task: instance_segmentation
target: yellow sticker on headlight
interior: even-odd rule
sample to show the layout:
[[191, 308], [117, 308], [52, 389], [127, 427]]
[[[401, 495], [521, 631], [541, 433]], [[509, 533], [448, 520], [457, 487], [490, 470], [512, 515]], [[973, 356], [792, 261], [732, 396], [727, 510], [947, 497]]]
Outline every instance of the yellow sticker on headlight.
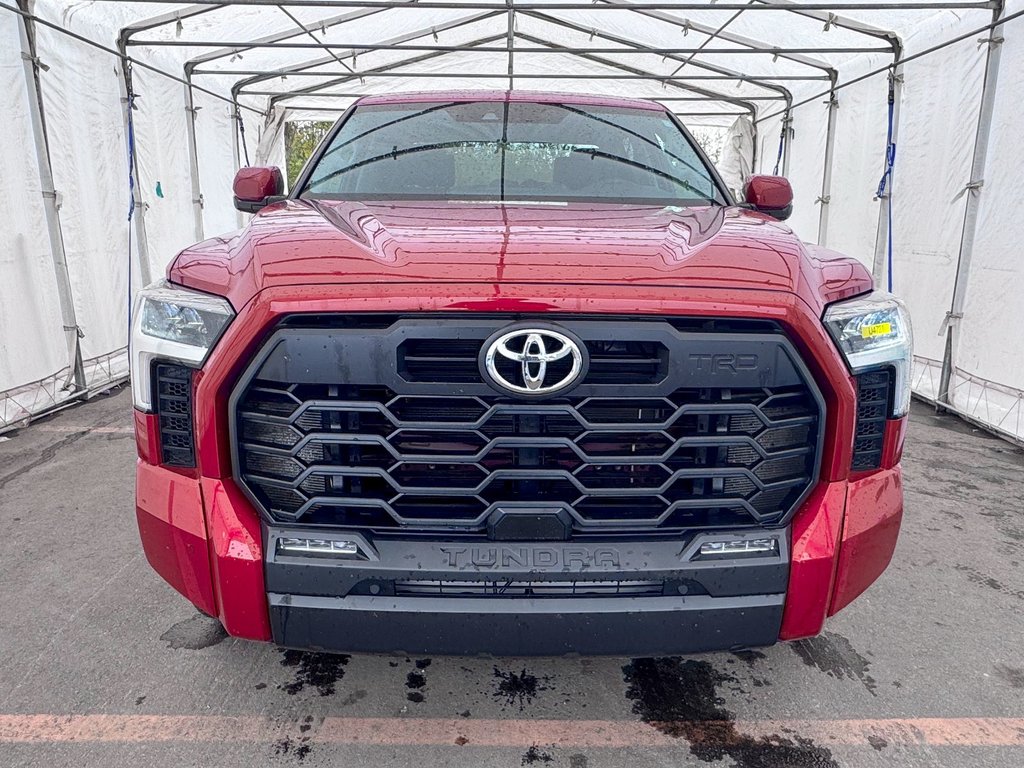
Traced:
[[862, 326], [861, 331], [862, 338], [866, 339], [871, 338], [890, 335], [892, 332], [892, 324], [889, 322], [884, 322]]

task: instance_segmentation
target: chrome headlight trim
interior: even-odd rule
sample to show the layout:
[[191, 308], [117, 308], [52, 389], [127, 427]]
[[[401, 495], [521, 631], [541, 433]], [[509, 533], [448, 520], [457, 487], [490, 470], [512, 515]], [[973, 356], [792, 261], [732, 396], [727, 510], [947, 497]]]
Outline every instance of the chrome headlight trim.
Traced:
[[910, 382], [912, 364], [913, 336], [909, 313], [902, 301], [884, 291], [874, 291], [868, 294], [828, 305], [823, 317], [825, 327], [843, 356], [853, 374], [891, 366], [895, 372], [895, 382], [892, 417], [905, 416], [909, 409], [911, 387]]
[[166, 280], [158, 280], [140, 291], [134, 303], [131, 328], [130, 351], [132, 390], [135, 407], [146, 412], [152, 411], [151, 362], [157, 358], [177, 361], [196, 368], [200, 368], [236, 313], [225, 298], [174, 285]]

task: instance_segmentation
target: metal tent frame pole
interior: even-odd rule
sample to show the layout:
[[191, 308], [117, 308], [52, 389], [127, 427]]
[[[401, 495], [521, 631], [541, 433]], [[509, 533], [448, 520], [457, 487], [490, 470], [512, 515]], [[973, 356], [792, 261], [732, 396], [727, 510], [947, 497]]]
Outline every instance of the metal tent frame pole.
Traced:
[[[718, 92], [708, 91], [683, 81], [683, 79], [656, 74], [595, 55], [575, 52], [577, 50], [552, 43], [544, 42], [543, 44], [559, 50], [564, 53], [577, 56], [609, 68], [620, 70], [625, 74], [616, 74], [603, 75], [591, 74], [580, 76], [537, 75], [536, 79], [544, 79], [550, 77], [557, 79], [628, 79], [651, 80], [687, 90], [706, 93], [710, 100], [716, 100], [742, 106], [751, 114], [756, 114], [756, 106], [741, 97], [728, 97]], [[521, 38], [537, 43], [542, 41], [520, 33]], [[519, 74], [519, 77], [531, 77], [532, 75]]]
[[[699, 96], [669, 96], [660, 95], [643, 97], [658, 102], [710, 102], [710, 98]], [[333, 92], [329, 94], [314, 95], [313, 98], [347, 99], [358, 99], [372, 94], [361, 92]], [[312, 104], [308, 105], [296, 104], [288, 104], [287, 108], [294, 111], [303, 110], [312, 111], [345, 109], [324, 104]], [[754, 102], [761, 101], [772, 102], [784, 100], [782, 96], [744, 96], [744, 100]], [[251, 91], [246, 91], [247, 95], [267, 95], [267, 92]], [[271, 92], [271, 95], [280, 95], [282, 92]]]
[[[876, 287], [885, 285], [889, 269], [888, 265], [889, 247], [891, 236], [893, 200], [894, 196], [894, 174], [890, 174], [887, 186], [879, 200], [879, 208], [872, 271]], [[903, 84], [903, 64], [895, 63], [890, 74], [891, 84], [890, 98], [894, 100], [890, 144], [892, 148], [898, 147], [898, 140]], [[886, 162], [883, 166], [883, 174], [888, 166], [889, 159], [887, 154]], [[895, 55], [895, 61], [899, 62], [899, 55]], [[890, 151], [887, 145], [887, 153]]]
[[[137, 265], [143, 285], [148, 285], [151, 281], [151, 270], [149, 256], [148, 238], [146, 233], [145, 216], [147, 205], [141, 193], [141, 181], [138, 162], [138, 152], [134, 151], [128, 159], [132, 166], [131, 171], [134, 175], [135, 183], [132, 191], [133, 201], [132, 225], [135, 232]], [[130, 110], [135, 108], [133, 103], [136, 96], [133, 89], [131, 61], [126, 57], [121, 57], [121, 76], [120, 80], [123, 126], [127, 145], [129, 136], [132, 132]]]
[[826, 102], [827, 113], [825, 148], [822, 177], [821, 193], [817, 201], [820, 206], [819, 213], [817, 244], [827, 248], [829, 219], [831, 199], [831, 188], [834, 159], [836, 120], [839, 107], [839, 101], [836, 93], [833, 89]]
[[[650, 18], [658, 20], [682, 30], [685, 34], [692, 31], [710, 35], [717, 32], [717, 37], [722, 40], [753, 49], [758, 52], [774, 56], [831, 73], [835, 71], [833, 67], [827, 63], [801, 53], [784, 51], [766, 42], [702, 24], [689, 19], [683, 19], [655, 10], [638, 9], [626, 0], [599, 0], [604, 4], [614, 6]], [[538, 12], [530, 12], [534, 16], [552, 19], [558, 21], [557, 17], [551, 17]]]
[[[415, 30], [381, 41], [380, 50], [390, 50], [391, 46], [423, 37], [457, 29], [501, 15], [497, 12], [484, 12], [453, 19], [441, 24]], [[328, 59], [320, 58], [315, 60], [301, 62], [280, 70], [264, 71], [236, 82], [231, 89], [236, 96], [244, 91], [253, 95], [252, 91], [247, 90], [250, 86], [280, 77], [285, 77], [301, 73], [313, 68], [329, 63]], [[333, 82], [346, 82], [358, 77], [361, 73], [355, 72], [345, 75]], [[422, 61], [432, 57], [419, 57], [416, 61]], [[500, 39], [505, 35], [489, 38], [489, 40]], [[349, 49], [351, 56], [357, 52]]]
[[514, 88], [514, 44], [516, 33], [515, 12], [513, 4], [513, 0], [506, 0], [508, 8], [507, 17], [507, 37], [508, 59], [507, 67], [508, 87], [510, 91]]
[[[785, 0], [758, 0], [759, 4], [735, 2], [718, 2], [711, 9], [707, 3], [642, 0], [633, 4], [636, 8], [678, 11], [767, 11], [792, 10], [824, 12], [834, 12], [838, 7], [847, 12], [855, 11], [932, 10], [942, 9], [959, 10], [994, 10], [997, 4], [996, 0], [966, 0], [939, 3], [927, 1], [875, 0], [852, 2], [837, 6], [836, 2], [809, 2], [784, 6]], [[389, 8], [394, 6], [394, 0], [229, 0], [194, 0], [194, 5], [275, 6], [333, 8]], [[483, 1], [470, 4], [451, 0], [418, 0], [414, 7], [424, 9], [464, 9], [469, 8], [507, 11], [507, 2]], [[556, 0], [552, 2], [516, 2], [515, 10], [588, 10], [611, 7], [583, 2]], [[149, 0], [155, 4], [177, 4], [181, 0]], [[121, 3], [125, 0], [103, 0], [107, 2]]]
[[[394, 72], [395, 69], [443, 56], [448, 52], [434, 52], [411, 57], [305, 88], [287, 91], [259, 91], [245, 90], [249, 95], [270, 95], [272, 107], [283, 100], [303, 95], [332, 95], [323, 93], [326, 89], [338, 86], [356, 79], [364, 80], [367, 76], [400, 77], [405, 73]], [[730, 97], [715, 91], [679, 82], [675, 79], [651, 73], [607, 60], [576, 53], [574, 49], [564, 49], [559, 52], [587, 58], [610, 68], [623, 70], [627, 75], [587, 75], [569, 76], [569, 79], [647, 79], [661, 81], [678, 88], [702, 95], [703, 99], [736, 104], [754, 113], [752, 101], [745, 98]], [[232, 94], [236, 97], [250, 85], [270, 79], [276, 75], [263, 74], [235, 83]], [[505, 38], [503, 33], [467, 43], [470, 47], [483, 45]], [[410, 76], [450, 77], [466, 75], [457, 73], [416, 73]], [[409, 33], [403, 38], [414, 39], [431, 33], [433, 29]], [[557, 80], [566, 77], [555, 75]], [[307, 65], [297, 65], [298, 70]], [[505, 77], [505, 75], [493, 75], [493, 77]], [[533, 75], [519, 75], [524, 78]]]
[[[995, 25], [986, 41], [987, 46], [985, 70], [970, 178], [965, 188], [967, 193], [962, 234], [950, 311], [946, 314], [946, 341], [936, 405], [937, 410], [956, 410], [950, 389], [956, 367], [956, 359], [960, 341], [959, 324], [963, 316], [978, 226], [978, 218], [984, 185], [993, 117], [998, 86], [1003, 37], [997, 33]], [[993, 12], [993, 24], [1000, 22], [1003, 12], [1003, 2]]]
[[[902, 41], [894, 31], [878, 27], [834, 12], [828, 9], [815, 9], [810, 4], [796, 3], [791, 0], [755, 0], [758, 4], [788, 10], [792, 13], [824, 22], [826, 31], [831, 27], [840, 28], [863, 35], [886, 41], [893, 56], [893, 91], [894, 105], [891, 141], [894, 146], [898, 139], [900, 105], [902, 98], [902, 66], [900, 62], [903, 51]], [[829, 208], [831, 200], [831, 181], [834, 150], [836, 111], [838, 107], [836, 81], [833, 80], [828, 103], [828, 118], [821, 194], [818, 200], [820, 205], [818, 242], [823, 245], [827, 240]], [[884, 281], [888, 248], [893, 190], [890, 177], [890, 183], [881, 201], [877, 220], [872, 272], [877, 284]], [[852, 6], [842, 6], [843, 11], [852, 10]], [[785, 166], [788, 171], [788, 151]]]
[[[235, 50], [246, 48], [304, 49], [323, 50], [377, 50], [386, 47], [396, 50], [458, 52], [466, 49], [462, 46], [429, 45], [425, 46], [382, 46], [378, 43], [332, 42], [293, 42], [283, 41], [278, 43], [257, 45], [241, 41], [203, 40], [158, 40], [142, 39], [133, 41], [135, 46], [164, 47], [207, 47], [226, 46]], [[817, 46], [785, 47], [769, 50], [752, 49], [745, 46], [714, 48], [704, 48], [697, 46], [667, 47], [645, 46], [644, 52], [654, 54], [699, 54], [703, 56], [722, 55], [773, 55], [777, 52], [794, 54], [815, 53], [838, 54], [889, 53], [890, 48], [879, 46], [837, 46], [823, 47]], [[579, 47], [580, 52], [607, 53], [623, 52], [616, 49], [592, 49]], [[508, 53], [508, 46], [495, 46], [485, 50], [500, 53]], [[527, 50], [518, 52], [539, 53], [543, 51]], [[526, 11], [516, 11], [524, 15], [533, 15]], [[466, 5], [469, 10], [476, 10], [474, 6]]]
[[177, 10], [146, 18], [125, 27], [120, 31], [121, 39], [130, 45], [130, 38], [137, 33], [154, 29], [170, 24], [176, 24], [192, 17], [229, 7], [228, 2], [218, 4], [196, 4]]
[[[576, 75], [542, 75], [533, 73], [527, 74], [519, 73], [516, 77], [530, 79], [583, 80], [649, 80], [694, 93], [702, 93], [704, 101], [719, 101], [742, 106], [753, 115], [756, 111], [752, 101], [744, 97], [730, 97], [689, 84], [678, 79], [651, 73], [606, 59], [586, 54], [571, 54], [571, 48], [561, 52], [581, 57], [609, 68], [619, 70], [624, 73]], [[331, 96], [321, 92], [326, 89], [357, 79], [380, 78], [439, 78], [468, 77], [461, 73], [430, 73], [422, 72], [410, 73], [394, 71], [397, 68], [447, 54], [441, 53], [432, 53], [390, 64], [374, 70], [366, 70], [354, 75], [327, 83], [294, 91], [245, 91], [250, 95], [270, 95], [275, 106], [286, 99], [312, 95]], [[471, 77], [497, 79], [507, 77], [501, 74], [482, 75], [475, 72]]]
[[[225, 57], [241, 56], [242, 53], [261, 47], [273, 47], [275, 43], [296, 38], [305, 35], [304, 30], [288, 30], [256, 38], [247, 42], [246, 46], [236, 47], [224, 47], [201, 54], [185, 63], [186, 70], [193, 69]], [[389, 9], [376, 8], [344, 13], [321, 20], [318, 25], [321, 29], [332, 28], [348, 22], [383, 13]], [[395, 5], [391, 7], [396, 10], [403, 8], [405, 4], [413, 5], [416, 0], [396, 0]], [[131, 41], [130, 45], [139, 45], [138, 41]]]
[[[657, 54], [657, 51], [649, 48], [640, 41], [599, 30], [589, 30], [585, 27], [576, 23], [547, 16], [543, 14], [525, 13], [524, 15], [571, 30], [622, 45], [635, 52]], [[713, 72], [727, 76], [725, 80], [733, 78], [752, 83], [761, 87], [778, 93], [788, 104], [791, 100], [792, 96], [790, 91], [784, 87], [771, 83], [769, 78], [764, 78], [737, 72], [701, 61], [693, 61], [692, 65], [700, 69]], [[680, 61], [680, 57], [673, 53], [665, 52], [661, 54], [667, 59], [673, 61]], [[581, 49], [573, 48], [574, 52]]]
[[[239, 169], [243, 167], [239, 137], [238, 122], [242, 119], [237, 101], [235, 101], [231, 107], [230, 118], [232, 149], [235, 170]], [[235, 220], [238, 228], [242, 228], [245, 222], [243, 212], [235, 208]]]
[[[20, 43], [29, 107], [29, 116], [34, 142], [42, 199], [67, 351], [69, 373], [62, 388], [68, 389], [73, 380], [75, 390], [81, 392], [87, 388], [80, 342], [81, 331], [78, 326], [60, 221], [58, 193], [55, 188], [46, 129], [42, 90], [39, 74], [40, 69], [49, 69], [38, 60], [32, 21], [28, 15], [22, 15], [19, 20]], [[28, 11], [28, 0], [18, 0], [23, 10]]]
[[196, 121], [199, 108], [195, 106], [190, 74], [186, 72], [186, 78], [190, 82], [183, 86], [184, 91], [186, 118], [186, 129], [188, 150], [194, 225], [194, 235], [197, 242], [205, 239], [203, 214], [204, 200], [201, 190], [196, 133]]

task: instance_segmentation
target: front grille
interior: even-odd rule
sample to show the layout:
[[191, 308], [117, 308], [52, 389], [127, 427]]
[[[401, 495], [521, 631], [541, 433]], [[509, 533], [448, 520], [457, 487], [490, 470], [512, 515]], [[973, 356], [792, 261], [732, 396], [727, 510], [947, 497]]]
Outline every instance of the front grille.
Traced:
[[[336, 329], [281, 329], [251, 366], [232, 399], [236, 470], [242, 483], [273, 521], [293, 524], [430, 531], [441, 528], [485, 535], [488, 517], [500, 508], [527, 506], [568, 512], [575, 535], [627, 530], [653, 532], [782, 524], [814, 481], [820, 444], [821, 400], [799, 363], [785, 364], [789, 344], [779, 332], [733, 339], [747, 349], [772, 349], [772, 369], [735, 373], [728, 354], [723, 368], [701, 349], [731, 349], [723, 335], [679, 332], [663, 320], [622, 325], [622, 342], [609, 339], [606, 324], [581, 320], [570, 326], [591, 351], [603, 348], [610, 363], [567, 396], [525, 402], [464, 379], [479, 377], [476, 361], [482, 340], [509, 321], [488, 317], [453, 341], [430, 338], [431, 326], [413, 325], [421, 335], [410, 345], [410, 321], [397, 320], [375, 336], [362, 327], [345, 336]], [[623, 380], [644, 376], [646, 385], [623, 385]], [[348, 365], [345, 357], [374, 362]], [[689, 364], [672, 365], [673, 355]]]
[[855, 471], [864, 471], [880, 468], [883, 450], [886, 421], [891, 411], [892, 376], [889, 368], [857, 375], [857, 413], [854, 446], [851, 469]]
[[153, 362], [154, 397], [153, 401], [158, 418], [162, 463], [172, 466], [185, 467], [195, 467], [195, 461], [192, 407], [192, 369], [181, 365]]

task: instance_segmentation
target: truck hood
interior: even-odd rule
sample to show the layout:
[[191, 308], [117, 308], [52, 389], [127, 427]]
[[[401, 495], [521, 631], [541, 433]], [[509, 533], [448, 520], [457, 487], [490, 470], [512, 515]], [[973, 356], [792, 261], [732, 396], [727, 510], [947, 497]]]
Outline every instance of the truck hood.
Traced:
[[857, 262], [830, 254], [812, 255], [786, 226], [766, 216], [737, 207], [686, 208], [616, 204], [502, 204], [446, 202], [367, 202], [290, 200], [265, 208], [240, 233], [203, 242], [181, 253], [168, 270], [171, 281], [226, 296], [237, 309], [264, 288], [295, 285], [373, 283], [477, 283], [491, 291], [502, 283], [608, 284], [699, 289], [704, 288], [757, 289], [811, 294], [812, 299], [823, 292], [851, 295], [870, 288], [870, 279]]

